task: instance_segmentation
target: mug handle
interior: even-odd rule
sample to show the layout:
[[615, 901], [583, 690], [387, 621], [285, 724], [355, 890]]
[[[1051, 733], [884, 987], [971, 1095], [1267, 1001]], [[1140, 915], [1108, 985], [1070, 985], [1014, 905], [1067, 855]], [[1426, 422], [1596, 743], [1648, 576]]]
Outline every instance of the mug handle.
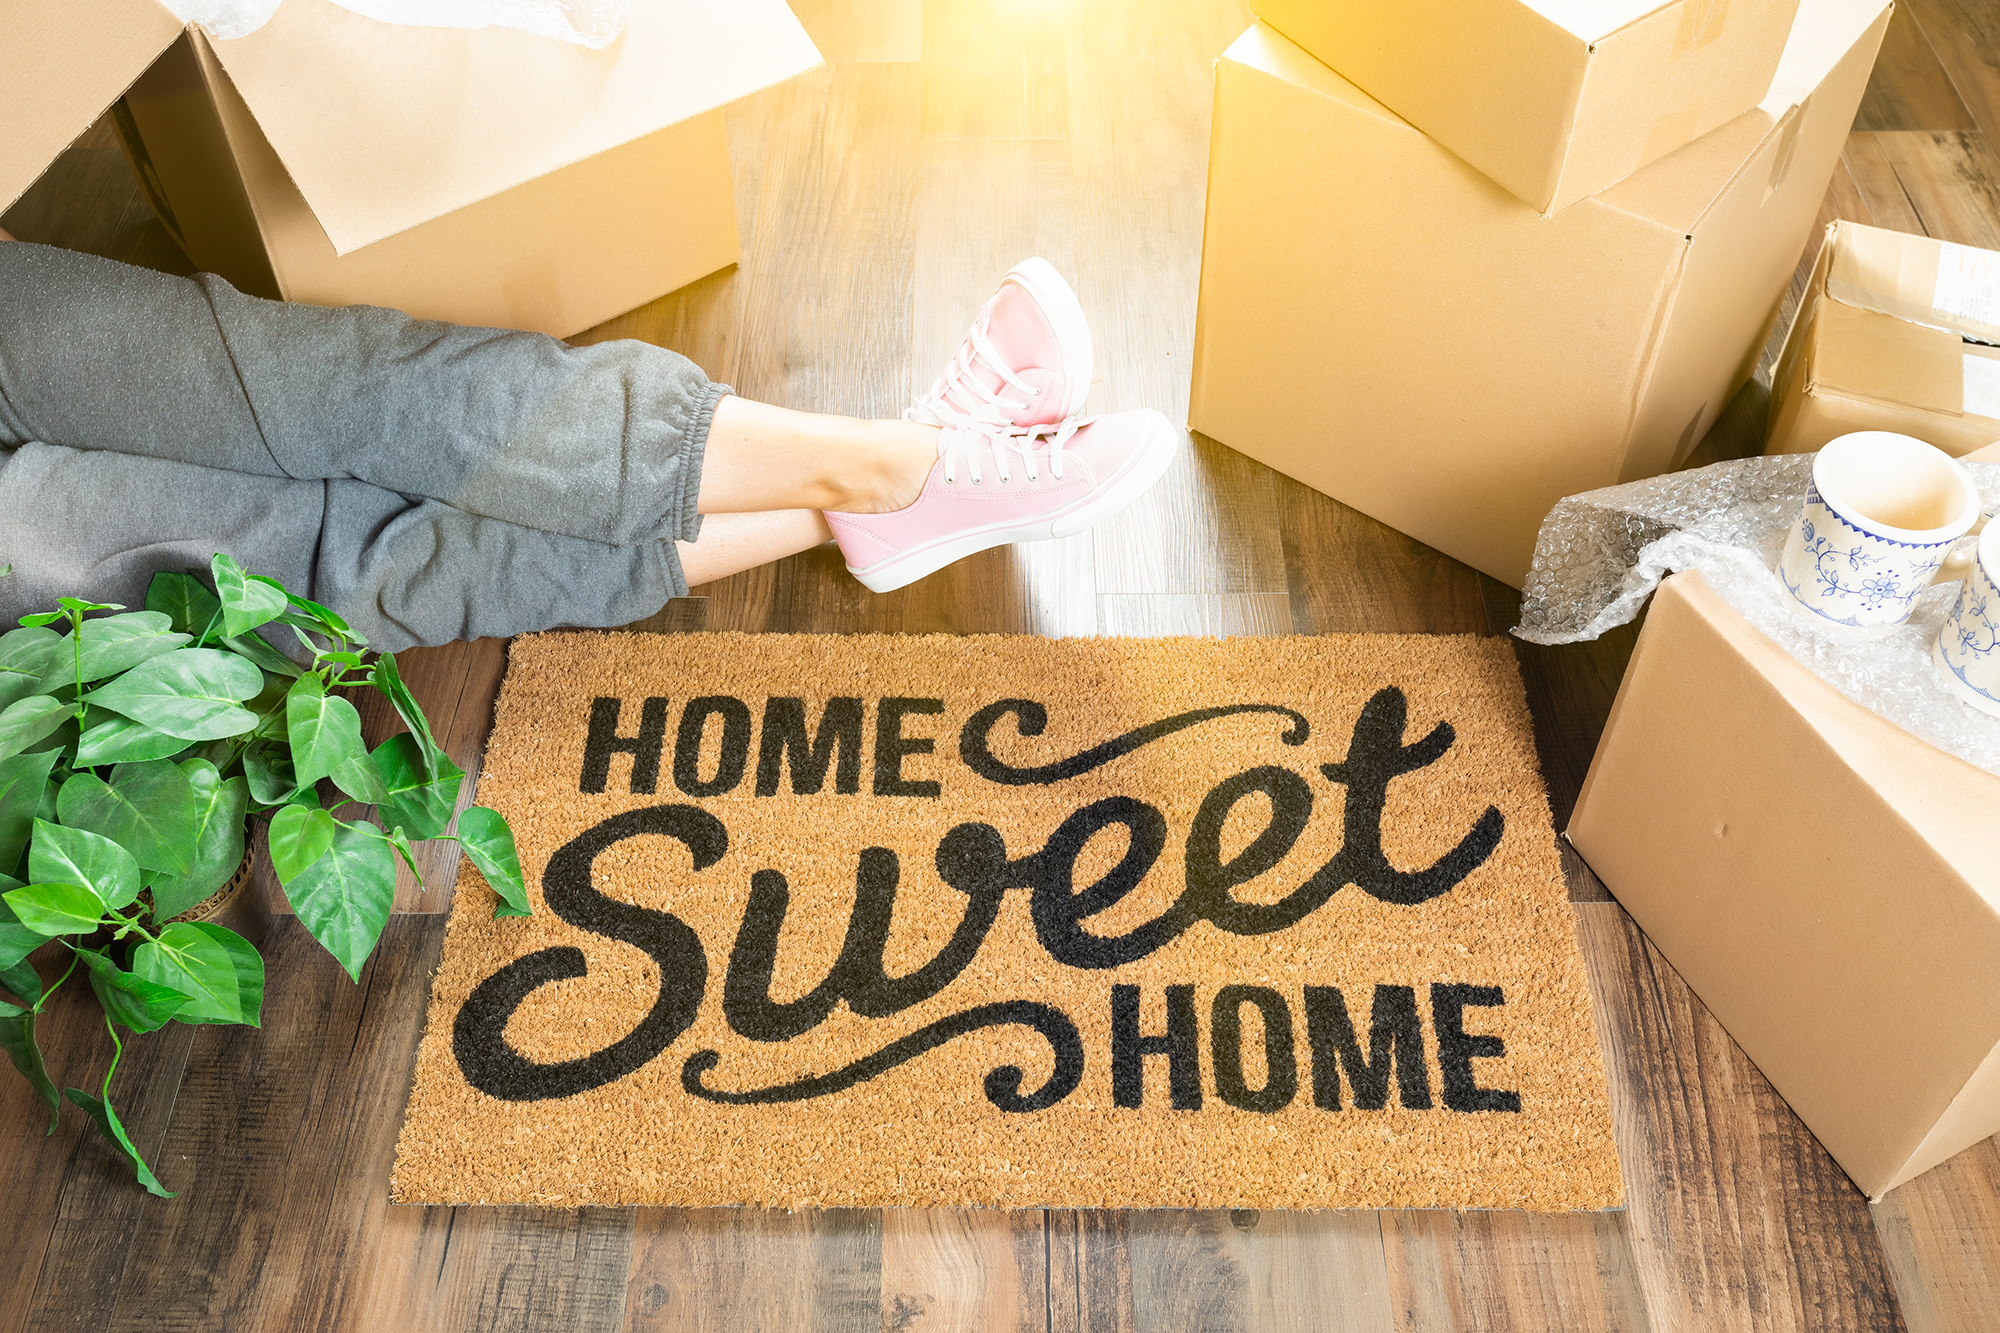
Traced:
[[1994, 516], [1994, 511], [1986, 511], [1968, 532], [1954, 545], [1954, 549], [1941, 564], [1932, 581], [1933, 584], [1963, 579], [1969, 575], [1977, 544], [1977, 539]]

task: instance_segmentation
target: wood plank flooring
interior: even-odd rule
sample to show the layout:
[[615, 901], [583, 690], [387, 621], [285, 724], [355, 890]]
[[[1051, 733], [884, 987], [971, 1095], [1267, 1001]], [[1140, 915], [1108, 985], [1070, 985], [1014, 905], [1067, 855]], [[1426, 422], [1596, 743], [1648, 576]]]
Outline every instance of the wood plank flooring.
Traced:
[[[388, 1170], [452, 880], [451, 858], [434, 849], [357, 987], [284, 915], [271, 923], [272, 983], [262, 1030], [172, 1028], [134, 1044], [119, 1072], [118, 1105], [178, 1199], [140, 1195], [73, 1113], [53, 1139], [19, 1080], [0, 1080], [0, 1333], [17, 1329], [1112, 1330], [1968, 1330], [2000, 1327], [2000, 1149], [1988, 1141], [1869, 1206], [1581, 862], [1568, 858], [1630, 1196], [1623, 1212], [1568, 1217], [1438, 1212], [1335, 1213], [405, 1209], [386, 1204]], [[1185, 411], [1198, 274], [1212, 60], [1250, 20], [1240, 0], [794, 0], [830, 64], [729, 111], [744, 262], [585, 335], [642, 338], [686, 353], [745, 395], [814, 410], [890, 416], [935, 374], [994, 281], [1016, 258], [1039, 252], [1073, 275], [1100, 349], [1094, 407]], [[1064, 542], [987, 552], [893, 595], [866, 594], [825, 549], [695, 590], [639, 625], [653, 632], [1504, 633], [1517, 615], [1514, 591], [1212, 441], [1198, 438], [1184, 462], [1130, 513]], [[1822, 214], [2000, 247], [2000, 0], [1910, 0], [1899, 12]], [[147, 211], [103, 123], [0, 221], [18, 235], [182, 273], [188, 266]], [[1517, 644], [1557, 826], [1566, 821], [1636, 635], [1632, 629], [1558, 651]], [[405, 672], [457, 761], [477, 774], [506, 646], [486, 641], [405, 656]], [[56, 1003], [44, 1043], [73, 1078], [110, 1057], [90, 1004]], [[1695, 464], [1757, 451], [1766, 391], [1753, 382], [1695, 453]]]

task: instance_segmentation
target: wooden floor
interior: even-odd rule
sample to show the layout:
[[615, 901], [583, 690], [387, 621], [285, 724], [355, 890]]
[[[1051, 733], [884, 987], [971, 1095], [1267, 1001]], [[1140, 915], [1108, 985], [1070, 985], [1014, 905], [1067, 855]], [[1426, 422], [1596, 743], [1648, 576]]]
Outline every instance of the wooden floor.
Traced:
[[[145, 1197], [73, 1113], [46, 1139], [21, 1081], [0, 1078], [0, 1329], [404, 1329], [1589, 1330], [2000, 1328], [2000, 1150], [1983, 1144], [1870, 1207], [1586, 869], [1571, 858], [1572, 882], [1609, 1073], [1630, 1207], [1610, 1214], [864, 1211], [395, 1209], [385, 1202], [391, 1155], [442, 933], [449, 864], [434, 862], [428, 892], [407, 885], [380, 951], [357, 987], [282, 913], [269, 926], [272, 983], [262, 1030], [174, 1027], [132, 1044], [117, 1089], [135, 1139], [180, 1198]], [[889, 416], [932, 377], [1000, 273], [1033, 252], [1074, 275], [1102, 357], [1093, 407], [1186, 410], [1199, 255], [1212, 60], [1249, 21], [1240, 0], [796, 0], [829, 65], [732, 109], [744, 262], [587, 335], [640, 337], [687, 353], [746, 395], [804, 408]], [[1198, 437], [1191, 457], [1136, 509], [1076, 539], [983, 554], [895, 595], [868, 595], [825, 550], [697, 590], [644, 623], [651, 630], [1123, 633], [1503, 632], [1515, 622], [1515, 592], [1243, 457]], [[1826, 213], [2000, 249], [2000, 0], [1906, 0], [1831, 191]], [[185, 272], [100, 125], [3, 222], [22, 236]], [[1519, 650], [1558, 826], [1566, 821], [1633, 639], [1630, 630], [1593, 646]], [[506, 646], [488, 641], [407, 656], [406, 672], [459, 762], [476, 773]], [[56, 1005], [46, 1027], [50, 1061], [76, 1081], [110, 1055], [89, 1001]], [[1702, 447], [1697, 463], [1756, 451], [1764, 391], [1753, 384]]]

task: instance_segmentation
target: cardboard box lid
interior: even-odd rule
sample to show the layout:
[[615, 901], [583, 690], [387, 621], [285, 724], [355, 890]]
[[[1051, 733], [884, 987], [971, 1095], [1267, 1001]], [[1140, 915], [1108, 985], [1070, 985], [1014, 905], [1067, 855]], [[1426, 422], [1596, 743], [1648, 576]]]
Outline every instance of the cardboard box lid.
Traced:
[[5, 38], [0, 40], [0, 211], [12, 204], [72, 142], [76, 140], [183, 31], [183, 21], [155, 0], [12, 0], [5, 13]]
[[1990, 342], [2000, 342], [2000, 253], [1843, 221], [1835, 224], [1827, 241], [1833, 252], [1827, 283], [1828, 296], [1843, 304]]
[[[506, 29], [463, 30], [382, 24], [320, 0], [286, 0], [266, 26], [241, 39], [207, 41], [340, 254], [347, 253], [822, 64], [818, 52], [783, 0], [634, 0], [623, 37], [598, 52]], [[41, 72], [84, 70], [94, 91], [68, 99], [71, 138], [141, 73], [181, 29], [177, 18], [167, 32], [155, 0], [80, 0], [89, 22], [76, 16], [79, 0], [14, 0], [15, 25], [40, 35], [29, 58], [17, 53], [11, 27], [0, 80], [18, 60]], [[52, 153], [32, 164], [38, 173]]]

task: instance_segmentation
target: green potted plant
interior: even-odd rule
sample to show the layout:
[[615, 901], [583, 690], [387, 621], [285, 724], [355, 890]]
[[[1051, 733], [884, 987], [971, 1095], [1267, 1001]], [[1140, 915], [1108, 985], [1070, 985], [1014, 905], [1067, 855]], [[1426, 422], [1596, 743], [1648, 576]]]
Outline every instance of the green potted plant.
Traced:
[[[0, 1002], [0, 1045], [48, 1106], [53, 1134], [65, 1095], [128, 1160], [147, 1191], [169, 1197], [125, 1133], [109, 1097], [122, 1046], [119, 1029], [145, 1034], [168, 1022], [258, 1024], [265, 967], [253, 943], [217, 922], [189, 918], [244, 868], [251, 822], [264, 821], [271, 862], [301, 922], [356, 980], [386, 924], [394, 894], [398, 853], [416, 872], [411, 841], [445, 836], [465, 775], [440, 748], [389, 653], [367, 660], [364, 641], [336, 614], [216, 554], [212, 590], [190, 574], [159, 574], [142, 612], [70, 598], [0, 637], [0, 984], [18, 1003]], [[36, 1044], [35, 1023], [53, 992], [80, 971], [102, 1006], [115, 1053], [97, 1095], [72, 1087], [60, 1096]], [[496, 812], [474, 805], [458, 816], [455, 837], [498, 896], [497, 916], [529, 913], [511, 829]], [[410, 729], [368, 751], [355, 707], [337, 691], [365, 685], [384, 694]], [[290, 661], [256, 632], [276, 622], [303, 646], [302, 662]], [[60, 973], [47, 985], [28, 955], [54, 941]], [[373, 807], [381, 822], [336, 817], [350, 807]]]

